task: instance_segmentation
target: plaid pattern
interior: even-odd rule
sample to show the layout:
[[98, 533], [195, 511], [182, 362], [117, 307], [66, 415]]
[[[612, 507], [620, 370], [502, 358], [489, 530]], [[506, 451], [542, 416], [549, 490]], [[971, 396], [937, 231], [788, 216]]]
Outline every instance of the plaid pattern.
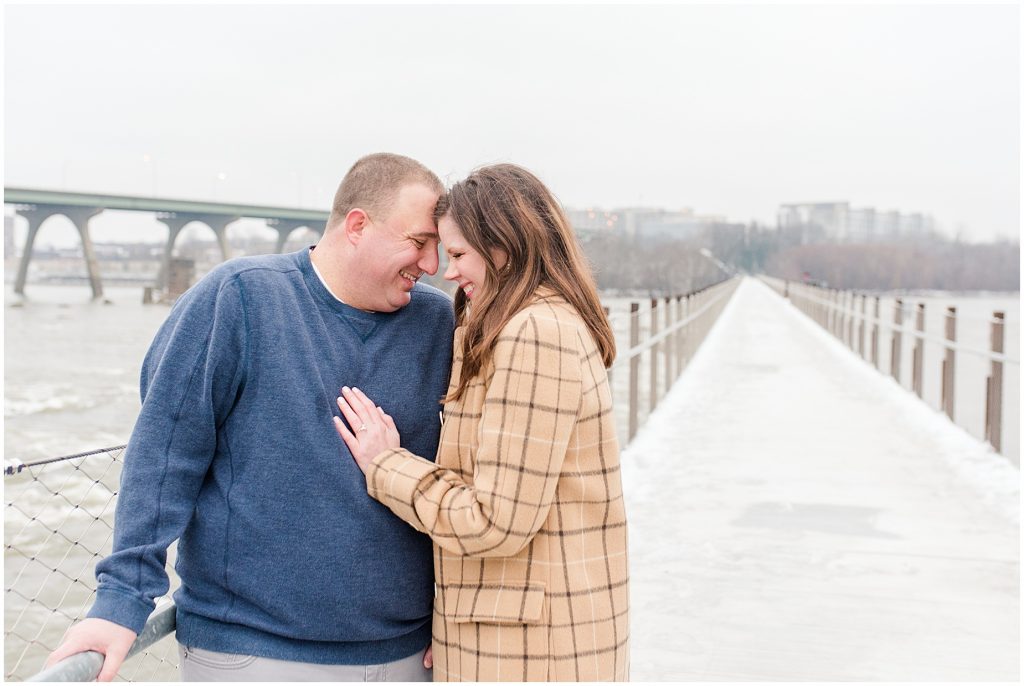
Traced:
[[[628, 592], [627, 539], [618, 450], [607, 375], [595, 343], [575, 310], [554, 294], [543, 291], [508, 323], [497, 342], [491, 364], [468, 388], [462, 400], [447, 405], [436, 464], [399, 449], [378, 454], [367, 474], [369, 494], [434, 541], [436, 593], [433, 625], [434, 679], [442, 681], [628, 680]], [[461, 329], [456, 331], [452, 389], [458, 381], [461, 368]]]

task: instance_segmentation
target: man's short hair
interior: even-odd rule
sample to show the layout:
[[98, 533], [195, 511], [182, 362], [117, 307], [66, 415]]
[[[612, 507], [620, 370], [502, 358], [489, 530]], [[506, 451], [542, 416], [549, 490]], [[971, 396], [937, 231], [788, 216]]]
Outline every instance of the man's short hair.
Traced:
[[385, 216], [390, 212], [401, 188], [407, 184], [420, 183], [436, 190], [438, 194], [443, 193], [444, 187], [438, 176], [416, 160], [400, 155], [389, 153], [375, 153], [360, 158], [345, 175], [335, 195], [327, 227], [332, 227], [343, 220], [352, 209], [358, 207], [376, 215]]

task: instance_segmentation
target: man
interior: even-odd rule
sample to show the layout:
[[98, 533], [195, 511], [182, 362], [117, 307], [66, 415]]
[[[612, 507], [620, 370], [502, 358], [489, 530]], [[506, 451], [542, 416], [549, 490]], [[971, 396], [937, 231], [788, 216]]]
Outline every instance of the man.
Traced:
[[166, 548], [178, 538], [177, 634], [184, 680], [429, 680], [430, 618], [433, 592], [431, 542], [367, 496], [364, 478], [331, 425], [341, 386], [359, 387], [381, 401], [417, 454], [434, 455], [439, 435], [439, 400], [447, 390], [454, 314], [448, 296], [416, 281], [438, 269], [437, 230], [432, 213], [443, 188], [437, 177], [418, 162], [393, 154], [376, 154], [359, 159], [340, 184], [323, 237], [314, 248], [291, 254], [240, 258], [220, 265], [182, 296], [159, 331], [142, 365], [142, 409], [127, 449], [115, 522], [114, 553], [97, 565], [98, 592], [88, 618], [72, 628], [47, 664], [88, 649], [106, 655], [100, 680], [111, 680], [159, 596], [167, 592]]

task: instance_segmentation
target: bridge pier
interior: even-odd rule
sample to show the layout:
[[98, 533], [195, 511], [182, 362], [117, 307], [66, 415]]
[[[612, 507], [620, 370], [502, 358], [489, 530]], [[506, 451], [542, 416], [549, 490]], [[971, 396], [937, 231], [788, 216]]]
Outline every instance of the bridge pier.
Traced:
[[183, 217], [172, 214], [165, 216], [158, 216], [157, 221], [166, 225], [169, 231], [163, 257], [156, 281], [156, 287], [161, 290], [166, 288], [166, 282], [171, 256], [172, 258], [173, 248], [178, 236], [185, 225], [191, 222], [193, 218], [187, 217]]
[[205, 224], [213, 230], [217, 238], [222, 256], [225, 261], [230, 258], [230, 250], [227, 240], [226, 229], [229, 224], [240, 218], [236, 216], [206, 215], [178, 213], [169, 213], [157, 217], [157, 221], [165, 224], [168, 228], [169, 232], [162, 262], [157, 278], [156, 285], [160, 290], [166, 288], [166, 280], [175, 243], [182, 230], [186, 225], [195, 221]]
[[19, 266], [14, 290], [16, 294], [23, 296], [29, 267], [36, 237], [43, 222], [51, 216], [61, 214], [70, 219], [78, 231], [82, 242], [83, 255], [94, 301], [103, 297], [103, 289], [98, 264], [89, 229], [89, 220], [102, 212], [104, 208], [76, 207], [65, 207], [47, 206], [49, 207], [23, 210], [18, 210], [17, 213], [29, 220], [29, 229]]
[[19, 265], [14, 290], [17, 295], [24, 295], [27, 273], [37, 234], [43, 221], [53, 214], [49, 211], [39, 210], [19, 210], [17, 214], [26, 218], [29, 223], [29, 228]]
[[226, 229], [227, 225], [239, 219], [238, 217], [207, 216], [201, 220], [213, 230], [217, 238], [224, 262], [231, 258], [231, 256], [226, 234]]

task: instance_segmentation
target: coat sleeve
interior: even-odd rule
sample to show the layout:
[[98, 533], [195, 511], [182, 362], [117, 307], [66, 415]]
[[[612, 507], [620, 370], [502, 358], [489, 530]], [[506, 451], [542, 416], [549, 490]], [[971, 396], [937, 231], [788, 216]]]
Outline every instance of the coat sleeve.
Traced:
[[581, 367], [577, 332], [554, 319], [531, 314], [513, 319], [496, 341], [493, 358], [494, 371], [487, 381], [471, 484], [457, 473], [401, 449], [385, 451], [375, 458], [367, 473], [368, 493], [418, 530], [427, 533], [442, 548], [461, 555], [481, 557], [513, 556], [527, 545], [547, 518], [579, 411], [581, 396]]
[[127, 447], [115, 515], [113, 553], [97, 565], [98, 593], [88, 616], [107, 619], [139, 633], [154, 606], [154, 599], [168, 592], [169, 583], [165, 568], [168, 546], [179, 537], [193, 515], [198, 494], [217, 447], [217, 431], [231, 411], [242, 384], [247, 354], [244, 304], [237, 278], [224, 283], [200, 282], [176, 304], [148, 351], [141, 373], [142, 407]]

